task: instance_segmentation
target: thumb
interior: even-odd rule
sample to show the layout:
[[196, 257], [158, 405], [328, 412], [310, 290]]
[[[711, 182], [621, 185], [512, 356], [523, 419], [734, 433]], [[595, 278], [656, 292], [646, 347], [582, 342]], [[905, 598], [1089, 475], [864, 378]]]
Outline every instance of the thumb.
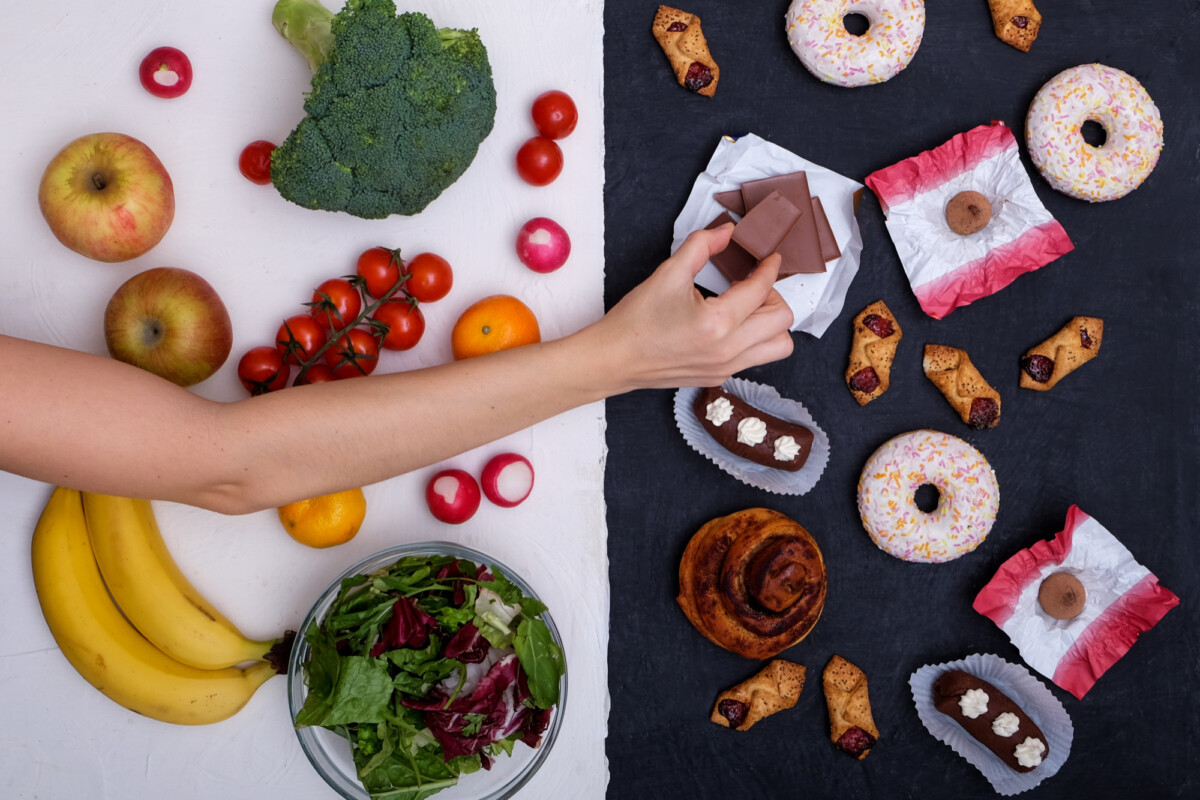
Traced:
[[730, 222], [713, 229], [703, 229], [692, 232], [668, 261], [680, 275], [692, 281], [714, 254], [723, 251], [729, 243], [734, 227], [734, 223]]

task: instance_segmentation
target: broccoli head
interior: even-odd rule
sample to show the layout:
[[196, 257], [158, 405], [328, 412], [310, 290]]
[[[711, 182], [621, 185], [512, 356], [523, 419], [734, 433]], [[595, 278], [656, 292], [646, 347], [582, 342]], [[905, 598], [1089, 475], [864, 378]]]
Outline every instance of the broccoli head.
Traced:
[[482, 141], [493, 130], [496, 96], [486, 49], [475, 30], [439, 29], [422, 13], [397, 14], [393, 0], [348, 0], [340, 12], [330, 17], [317, 0], [279, 0], [273, 18], [276, 26], [316, 67], [304, 108], [307, 115], [271, 156], [271, 180], [284, 198], [306, 208], [341, 211], [365, 218], [418, 214], [461, 176], [473, 160]]

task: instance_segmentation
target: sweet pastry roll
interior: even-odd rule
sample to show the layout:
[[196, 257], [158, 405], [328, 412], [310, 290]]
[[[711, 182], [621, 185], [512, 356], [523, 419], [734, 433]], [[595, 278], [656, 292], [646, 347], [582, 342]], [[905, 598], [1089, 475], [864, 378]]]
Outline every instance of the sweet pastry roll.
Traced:
[[999, 421], [1001, 410], [1000, 394], [986, 382], [963, 349], [941, 345], [925, 345], [923, 367], [926, 375], [938, 388], [965, 423], [976, 429], [993, 428]]
[[1102, 319], [1092, 317], [1076, 316], [1056, 334], [1028, 351], [1021, 358], [1020, 387], [1044, 392], [1053, 387], [1064, 377], [1097, 355], [1102, 343], [1104, 324]]
[[860, 668], [838, 655], [834, 655], [823, 672], [823, 687], [830, 720], [830, 738], [838, 748], [860, 760], [864, 759], [879, 739], [879, 732], [871, 712], [866, 675]]
[[689, 541], [680, 563], [678, 604], [698, 631], [717, 645], [748, 658], [767, 659], [802, 640], [816, 624], [823, 610], [827, 588], [826, 570], [821, 551], [808, 531], [782, 513], [763, 508], [752, 508], [709, 521]]
[[807, 670], [804, 666], [782, 659], [773, 659], [763, 669], [747, 680], [719, 694], [710, 717], [711, 721], [722, 726], [744, 731], [766, 717], [795, 705], [803, 689]]
[[702, 427], [719, 444], [733, 454], [763, 466], [794, 472], [803, 468], [812, 450], [814, 433], [805, 426], [776, 417], [760, 410], [720, 387], [710, 387], [699, 391], [693, 405], [693, 410]]
[[712, 56], [701, 28], [701, 20], [697, 15], [664, 5], [660, 5], [653, 21], [652, 32], [669, 60], [679, 83], [689, 90], [708, 97], [714, 96], [719, 78], [719, 69]]
[[895, 317], [882, 300], [869, 305], [854, 318], [852, 347], [845, 378], [852, 395], [861, 407], [881, 395], [890, 387], [890, 372], [902, 331]]
[[995, 34], [1004, 42], [1024, 52], [1029, 51], [1039, 32], [1042, 18], [1032, 0], [989, 0]]
[[1030, 772], [1049, 756], [1049, 746], [1045, 735], [1040, 729], [1016, 703], [986, 681], [961, 670], [950, 670], [938, 677], [932, 686], [933, 705], [939, 711], [955, 720], [968, 733], [997, 756], [1009, 767], [1018, 772]]

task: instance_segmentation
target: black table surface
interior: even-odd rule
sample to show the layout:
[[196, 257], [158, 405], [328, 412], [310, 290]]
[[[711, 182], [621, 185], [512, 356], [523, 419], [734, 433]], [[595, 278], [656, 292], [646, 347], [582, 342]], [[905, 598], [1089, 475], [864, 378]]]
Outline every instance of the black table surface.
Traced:
[[[649, 30], [657, 3], [610, 0], [605, 4], [606, 302], [611, 306], [668, 255], [674, 220], [722, 135], [751, 132], [855, 180], [988, 121], [1003, 120], [1016, 134], [1037, 194], [1075, 242], [1074, 251], [938, 322], [922, 313], [906, 280], [876, 198], [867, 190], [857, 214], [865, 249], [841, 314], [820, 339], [797, 333], [792, 357], [742, 373], [804, 403], [831, 437], [832, 457], [816, 489], [802, 497], [772, 495], [739, 482], [690, 449], [675, 427], [670, 391], [641, 391], [608, 401], [606, 492], [612, 600], [609, 657], [611, 708], [607, 746], [611, 798], [993, 797], [982, 775], [923, 728], [910, 695], [907, 677], [920, 666], [987, 652], [1024, 664], [1004, 632], [970, 607], [976, 593], [1011, 554], [1061, 530], [1068, 507], [1075, 503], [1114, 533], [1181, 601], [1079, 700], [1042, 678], [1074, 721], [1074, 741], [1065, 766], [1026, 797], [1147, 798], [1200, 796], [1199, 643], [1200, 575], [1196, 532], [1200, 375], [1200, 114], [1196, 0], [1136, 3], [1113, 0], [1040, 0], [1044, 24], [1029, 54], [996, 39], [985, 0], [929, 1], [924, 39], [910, 67], [887, 83], [850, 90], [818, 82], [789, 50], [783, 29], [788, 2], [690, 0], [685, 10], [699, 15], [722, 76], [714, 99], [681, 89]], [[691, 626], [675, 602], [679, 559], [692, 533], [712, 518], [755, 505], [781, 510], [813, 532], [828, 564], [829, 592], [824, 615], [809, 637], [781, 655], [808, 667], [808, 683], [797, 705], [742, 733], [707, 721], [717, 693], [754, 673], [760, 665], [712, 645]], [[982, 547], [955, 561], [934, 566], [901, 562], [874, 547], [858, 519], [854, 491], [864, 460], [887, 438], [917, 428], [934, 428], [962, 437], [983, 451], [998, 475], [1002, 500], [996, 524]], [[1091, 204], [1058, 193], [1036, 173], [1023, 146], [1025, 113], [1040, 86], [1063, 69], [1093, 61], [1122, 69], [1141, 80], [1162, 112], [1166, 143], [1157, 167], [1140, 189], [1117, 201]], [[888, 394], [860, 409], [843, 384], [853, 315], [878, 298], [887, 301], [904, 330]], [[862, 763], [836, 751], [830, 742], [819, 673], [836, 652], [866, 671], [880, 742]], [[967, 429], [920, 369], [926, 342], [962, 347], [1003, 397], [1003, 419], [994, 430]], [[1104, 318], [1105, 338], [1100, 356], [1046, 394], [1018, 389], [1018, 357], [1078, 314]]]

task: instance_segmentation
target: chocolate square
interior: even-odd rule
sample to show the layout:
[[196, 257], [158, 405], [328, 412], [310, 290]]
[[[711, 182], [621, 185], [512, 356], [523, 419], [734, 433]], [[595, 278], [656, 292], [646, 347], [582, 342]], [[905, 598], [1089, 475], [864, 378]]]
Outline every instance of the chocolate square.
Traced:
[[799, 171], [745, 182], [740, 186], [748, 214], [772, 192], [777, 191], [783, 195], [798, 209], [802, 210], [801, 217], [787, 233], [788, 246], [779, 250], [784, 259], [779, 272], [781, 276], [803, 273], [807, 274], [824, 272], [826, 268], [821, 246], [806, 173]]
[[[783, 240], [798, 220], [805, 218], [811, 219], [811, 205], [806, 203], [809, 213], [803, 215], [799, 208], [778, 191], [772, 191], [749, 209], [744, 217], [737, 224], [733, 232], [733, 239], [755, 257], [760, 260], [778, 250]], [[816, 242], [814, 226], [813, 242]]]
[[741, 216], [746, 213], [746, 208], [740, 188], [738, 189], [714, 193], [713, 197], [716, 202], [733, 213]]
[[[757, 260], [740, 245], [731, 239], [725, 249], [711, 256], [710, 260], [727, 280], [734, 282], [745, 279], [757, 266]], [[706, 229], [712, 229], [734, 220], [728, 212], [723, 212], [706, 226]]]
[[818, 237], [821, 246], [822, 256], [826, 262], [836, 259], [842, 255], [821, 201], [818, 197], [812, 197], [812, 206], [817, 227]]

